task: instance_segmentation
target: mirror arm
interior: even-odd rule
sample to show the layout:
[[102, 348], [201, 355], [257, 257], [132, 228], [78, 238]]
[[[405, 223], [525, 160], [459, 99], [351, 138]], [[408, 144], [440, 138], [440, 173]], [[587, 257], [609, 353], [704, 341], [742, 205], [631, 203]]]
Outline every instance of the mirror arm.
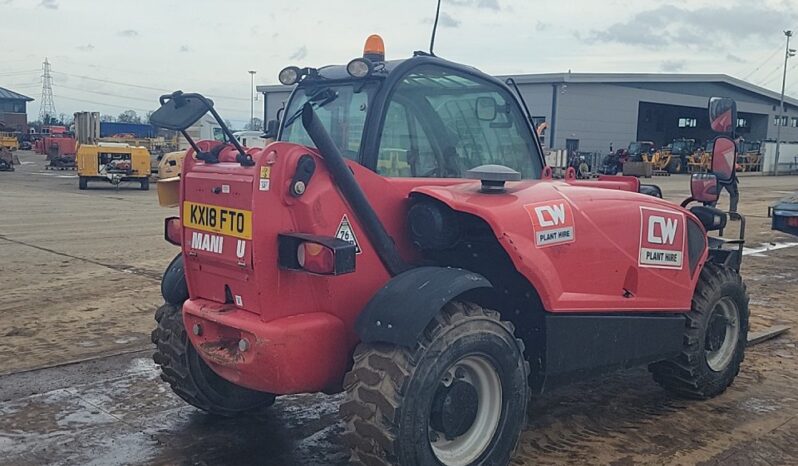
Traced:
[[239, 153], [236, 159], [243, 166], [250, 166], [254, 165], [254, 162], [249, 155], [247, 155], [244, 149], [226, 125], [220, 116], [215, 110], [212, 105], [211, 106], [203, 96], [203, 100], [210, 112], [222, 129], [231, 144], [236, 148]]

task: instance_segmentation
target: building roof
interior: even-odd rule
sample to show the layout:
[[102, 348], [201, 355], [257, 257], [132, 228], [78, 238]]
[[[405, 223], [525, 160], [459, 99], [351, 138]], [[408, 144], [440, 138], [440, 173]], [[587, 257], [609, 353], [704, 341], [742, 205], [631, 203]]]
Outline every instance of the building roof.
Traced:
[[[725, 74], [698, 74], [676, 73], [570, 73], [561, 73], [523, 74], [501, 76], [501, 78], [513, 77], [518, 84], [563, 83], [592, 83], [596, 84], [631, 83], [721, 83], [737, 87], [776, 101], [780, 101], [780, 94], [770, 90]], [[785, 102], [794, 106], [798, 106], [798, 99], [793, 98], [785, 95]]]
[[33, 101], [34, 99], [24, 95], [15, 92], [2, 87], [0, 87], [0, 99], [9, 100], [16, 100]]
[[[519, 84], [575, 83], [609, 84], [652, 83], [720, 83], [730, 85], [775, 101], [777, 104], [780, 99], [780, 94], [776, 92], [725, 74], [698, 74], [676, 73], [569, 73], [562, 73], [518, 74], [497, 76], [501, 79], [512, 77]], [[257, 91], [262, 93], [282, 91], [286, 92], [291, 90], [292, 86], [278, 85], [263, 85], [257, 86]], [[798, 107], [798, 99], [785, 95], [785, 103], [793, 106]]]

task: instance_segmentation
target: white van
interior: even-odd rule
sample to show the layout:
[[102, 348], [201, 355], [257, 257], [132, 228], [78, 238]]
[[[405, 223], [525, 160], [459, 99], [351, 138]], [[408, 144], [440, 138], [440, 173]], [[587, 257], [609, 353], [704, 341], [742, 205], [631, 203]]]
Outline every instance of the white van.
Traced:
[[[185, 131], [194, 141], [211, 140], [224, 141], [224, 133], [221, 127], [210, 114], [206, 114]], [[188, 142], [182, 135], [178, 135], [178, 148], [181, 150], [186, 150], [189, 146]]]
[[236, 139], [242, 146], [250, 148], [257, 147], [261, 148], [266, 146], [270, 141], [262, 137], [264, 133], [261, 131], [240, 131], [232, 133]]

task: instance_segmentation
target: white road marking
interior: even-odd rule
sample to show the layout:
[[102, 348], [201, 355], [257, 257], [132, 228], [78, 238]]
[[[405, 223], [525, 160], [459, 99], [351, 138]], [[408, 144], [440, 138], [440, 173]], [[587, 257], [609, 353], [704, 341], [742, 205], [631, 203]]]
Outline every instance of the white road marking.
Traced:
[[76, 178], [79, 176], [77, 175], [65, 175], [55, 172], [32, 172], [29, 174], [35, 175], [46, 176], [62, 178]]
[[762, 243], [760, 248], [743, 248], [743, 255], [751, 255], [755, 257], [768, 257], [762, 253], [776, 250], [798, 246], [798, 242], [786, 242], [782, 243]]

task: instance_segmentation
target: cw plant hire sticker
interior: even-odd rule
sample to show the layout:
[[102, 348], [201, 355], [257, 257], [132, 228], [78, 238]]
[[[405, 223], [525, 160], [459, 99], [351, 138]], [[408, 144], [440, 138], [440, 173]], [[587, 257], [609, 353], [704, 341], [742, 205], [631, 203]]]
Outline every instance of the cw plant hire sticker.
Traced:
[[557, 201], [546, 201], [538, 203], [524, 205], [524, 208], [528, 214], [532, 222], [535, 239], [535, 245], [538, 247], [544, 247], [568, 243], [575, 241], [575, 235], [574, 220], [570, 204], [564, 200]]
[[640, 207], [641, 217], [641, 230], [639, 254], [639, 266], [644, 267], [682, 269], [683, 265], [683, 254], [685, 243], [685, 214], [668, 210]]

